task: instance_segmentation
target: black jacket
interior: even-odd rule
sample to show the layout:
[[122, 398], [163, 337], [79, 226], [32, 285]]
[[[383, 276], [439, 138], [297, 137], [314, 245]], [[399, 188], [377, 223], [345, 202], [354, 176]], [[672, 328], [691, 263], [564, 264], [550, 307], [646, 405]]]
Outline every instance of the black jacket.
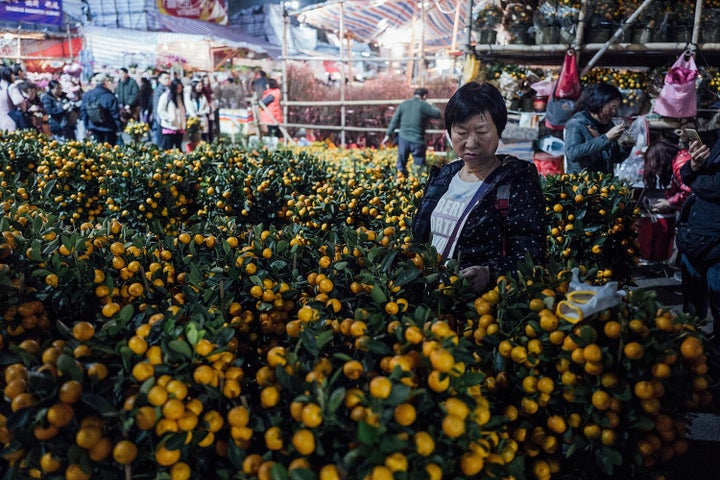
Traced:
[[43, 107], [48, 116], [48, 123], [51, 133], [58, 135], [63, 135], [68, 122], [67, 117], [67, 110], [63, 108], [66, 102], [61, 98], [57, 98], [49, 92], [42, 95], [41, 99]]
[[[546, 254], [547, 219], [545, 211], [545, 202], [536, 167], [531, 163], [506, 155], [498, 155], [501, 165], [491, 180], [492, 185], [474, 208], [469, 212], [467, 220], [458, 236], [454, 256], [460, 255], [461, 268], [478, 265], [490, 267], [491, 275], [496, 276], [515, 270], [517, 263], [529, 253], [536, 262], [544, 262]], [[413, 221], [414, 240], [418, 242], [429, 242], [431, 237], [430, 221], [431, 215], [441, 197], [448, 189], [451, 180], [463, 166], [463, 160], [458, 160], [440, 168], [432, 167], [423, 198]], [[509, 184], [510, 190], [507, 211], [503, 212], [497, 205], [498, 187]]]
[[688, 223], [696, 234], [720, 238], [720, 140], [714, 146], [706, 163], [697, 171], [693, 171], [691, 167], [691, 161], [686, 162], [681, 169], [681, 175], [683, 183], [691, 188], [697, 198], [690, 210], [688, 218]]
[[[586, 110], [577, 113], [566, 123], [564, 135], [565, 147], [564, 151], [567, 164], [567, 173], [577, 173], [584, 169], [594, 172], [614, 173], [614, 164], [622, 162], [629, 156], [631, 150], [620, 147], [618, 142], [607, 139], [606, 133], [614, 126], [610, 124], [603, 125], [594, 120]], [[593, 136], [589, 129], [597, 132], [597, 136]]]
[[[109, 90], [101, 85], [99, 85], [94, 88], [83, 95], [81, 106], [81, 119], [88, 130], [93, 130], [105, 132], [117, 131], [116, 132], [122, 131], [123, 127], [120, 118], [117, 97]], [[104, 111], [104, 117], [105, 121], [100, 125], [94, 124], [90, 119], [87, 113], [86, 108], [91, 97], [99, 97], [99, 105]]]

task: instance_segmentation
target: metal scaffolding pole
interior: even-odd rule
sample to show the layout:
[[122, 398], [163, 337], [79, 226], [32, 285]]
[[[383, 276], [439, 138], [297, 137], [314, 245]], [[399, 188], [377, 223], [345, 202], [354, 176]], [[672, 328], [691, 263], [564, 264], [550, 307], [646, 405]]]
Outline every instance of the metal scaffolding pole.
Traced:
[[342, 67], [342, 75], [340, 81], [340, 91], [341, 113], [341, 139], [340, 143], [343, 149], [346, 147], [345, 129], [346, 121], [345, 94], [345, 80], [347, 79], [346, 72], [347, 65], [346, 62], [346, 55], [344, 41], [346, 33], [345, 32], [345, 3], [344, 1], [340, 3], [340, 55]]

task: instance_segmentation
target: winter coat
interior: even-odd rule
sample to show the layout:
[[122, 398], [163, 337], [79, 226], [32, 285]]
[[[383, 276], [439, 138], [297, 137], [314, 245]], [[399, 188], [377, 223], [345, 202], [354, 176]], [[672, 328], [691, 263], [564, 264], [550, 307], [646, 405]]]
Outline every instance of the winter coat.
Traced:
[[178, 105], [171, 101], [170, 92], [168, 88], [160, 97], [158, 104], [158, 118], [161, 128], [177, 131], [184, 131], [186, 128], [186, 113], [182, 94], [177, 96]]
[[575, 114], [566, 122], [564, 134], [566, 167], [566, 173], [577, 173], [584, 169], [593, 172], [608, 173], [612, 174], [614, 170], [614, 163], [620, 163], [630, 155], [630, 149], [621, 148], [618, 143], [607, 138], [606, 133], [614, 126], [610, 124], [600, 124], [586, 111], [582, 111]]
[[696, 234], [717, 238], [720, 238], [720, 141], [717, 141], [711, 152], [710, 157], [698, 171], [693, 171], [689, 160], [681, 167], [681, 175], [683, 183], [689, 187], [697, 198], [691, 208], [688, 223]]
[[[201, 124], [201, 129], [202, 133], [209, 133], [209, 123], [208, 116], [211, 111], [210, 106], [204, 94], [201, 93], [196, 99], [191, 98], [191, 92], [184, 96], [185, 98], [186, 117], [199, 117]], [[189, 88], [187, 92], [190, 92]]]
[[62, 98], [57, 98], [50, 93], [45, 93], [41, 98], [44, 110], [48, 115], [48, 123], [51, 133], [62, 136], [68, 123], [67, 114], [67, 110], [63, 108], [65, 103]]
[[400, 104], [392, 118], [388, 127], [386, 133], [389, 138], [394, 135], [395, 130], [399, 128], [399, 136], [412, 143], [421, 144], [425, 144], [425, 132], [429, 119], [441, 119], [441, 113], [439, 109], [417, 96], [405, 101]]
[[163, 93], [164, 93], [168, 90], [167, 86], [159, 85], [153, 90], [152, 97], [152, 110], [151, 114], [152, 114], [153, 121], [159, 124], [158, 110], [158, 106], [159, 100]]
[[261, 108], [260, 115], [260, 123], [268, 125], [277, 125], [283, 122], [283, 112], [280, 104], [281, 92], [279, 88], [268, 89], [263, 93], [262, 100], [266, 107], [267, 108]]
[[[95, 88], [83, 94], [80, 109], [80, 116], [84, 124], [88, 130], [94, 130], [102, 132], [109, 132], [114, 131], [118, 132], [122, 131], [122, 125], [119, 112], [117, 97], [108, 89], [101, 85], [97, 85]], [[104, 122], [101, 124], [94, 124], [90, 119], [87, 113], [86, 107], [94, 96], [99, 99], [99, 105], [104, 113]]]
[[117, 82], [115, 93], [118, 99], [119, 104], [122, 109], [126, 105], [132, 108], [139, 105], [139, 87], [136, 81], [132, 78], [128, 77], [125, 81], [121, 80]]
[[[458, 234], [453, 257], [460, 257], [461, 268], [472, 266], [489, 266], [491, 275], [497, 276], [514, 270], [518, 262], [524, 259], [528, 253], [538, 262], [544, 262], [546, 254], [547, 219], [545, 211], [545, 201], [536, 167], [531, 163], [506, 155], [497, 155], [502, 164], [494, 174], [490, 188], [469, 213], [466, 222]], [[448, 189], [451, 180], [463, 166], [464, 162], [460, 160], [445, 165], [441, 168], [432, 167], [425, 192], [413, 221], [414, 241], [426, 243], [431, 240], [431, 215], [442, 196]], [[498, 188], [504, 185], [510, 185], [507, 209], [498, 208]]]

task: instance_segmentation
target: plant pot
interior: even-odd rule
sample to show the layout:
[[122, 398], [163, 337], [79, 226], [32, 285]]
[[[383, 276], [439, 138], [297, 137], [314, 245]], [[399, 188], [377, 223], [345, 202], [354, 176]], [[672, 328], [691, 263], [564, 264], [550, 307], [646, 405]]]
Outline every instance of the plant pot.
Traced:
[[649, 43], [653, 42], [654, 38], [654, 30], [647, 26], [635, 26], [632, 30], [632, 43], [641, 44]]
[[543, 27], [537, 27], [535, 30], [535, 44], [540, 45], [557, 44], [559, 39], [560, 29], [558, 26], [545, 26]]
[[708, 22], [703, 22], [702, 27], [700, 30], [700, 43], [717, 43], [720, 39], [720, 24], [710, 21], [706, 21]]
[[690, 42], [692, 35], [692, 27], [686, 26], [673, 26], [668, 28], [670, 36], [669, 40], [672, 42], [681, 43], [685, 43]]
[[548, 97], [546, 96], [535, 96], [532, 103], [532, 107], [534, 111], [539, 112], [543, 112], [547, 109], [546, 108]]
[[528, 39], [529, 35], [527, 29], [514, 29], [510, 31], [510, 37], [508, 41], [509, 44], [528, 44]]
[[602, 25], [598, 25], [593, 27], [586, 31], [586, 36], [585, 43], [605, 43], [609, 39], [611, 34], [609, 26]]
[[559, 38], [558, 43], [565, 44], [574, 44], [576, 37], [576, 29], [575, 25], [568, 27], [564, 27], [560, 28], [559, 33]]
[[479, 31], [479, 36], [478, 43], [483, 44], [495, 44], [497, 39], [497, 31], [490, 29], [483, 29]]

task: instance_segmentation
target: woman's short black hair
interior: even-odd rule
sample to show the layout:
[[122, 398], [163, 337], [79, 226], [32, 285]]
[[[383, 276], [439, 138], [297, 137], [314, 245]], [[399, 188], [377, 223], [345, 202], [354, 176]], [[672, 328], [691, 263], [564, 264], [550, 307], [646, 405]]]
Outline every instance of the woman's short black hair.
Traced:
[[0, 80], [4, 80], [11, 84], [12, 80], [12, 68], [8, 66], [2, 66], [4, 67], [0, 67]]
[[497, 88], [490, 84], [486, 83], [471, 82], [462, 86], [453, 94], [445, 108], [444, 116], [446, 129], [449, 135], [453, 125], [467, 121], [471, 117], [487, 111], [496, 127], [499, 136], [501, 136], [507, 124], [507, 108], [504, 100]]
[[591, 113], [599, 113], [605, 105], [614, 100], [622, 100], [622, 94], [618, 88], [608, 83], [598, 83], [587, 86], [583, 91], [578, 101], [576, 109], [578, 111], [585, 110]]

